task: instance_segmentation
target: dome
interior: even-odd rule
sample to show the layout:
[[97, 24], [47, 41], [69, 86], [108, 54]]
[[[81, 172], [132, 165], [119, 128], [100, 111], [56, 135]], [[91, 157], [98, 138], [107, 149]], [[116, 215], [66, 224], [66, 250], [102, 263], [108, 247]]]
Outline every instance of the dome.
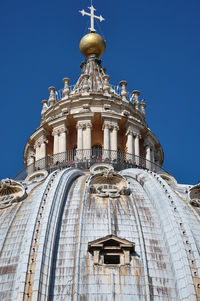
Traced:
[[[101, 65], [100, 57], [105, 49], [105, 42], [101, 36], [95, 33], [90, 33], [82, 38], [80, 45], [81, 52], [87, 58], [81, 65], [82, 71], [76, 84], [70, 87], [68, 77], [63, 78], [64, 88], [57, 92], [53, 86], [49, 88], [49, 99], [42, 101], [41, 121], [39, 126], [29, 138], [24, 150], [25, 169], [12, 180], [6, 179], [0, 181], [0, 301], [27, 301], [31, 300], [58, 301], [144, 301], [148, 300], [161, 301], [199, 301], [200, 289], [200, 186], [181, 185], [162, 168], [164, 155], [161, 145], [146, 123], [146, 114], [144, 100], [140, 100], [140, 91], [134, 90], [131, 95], [126, 88], [127, 84], [124, 80], [120, 82], [121, 87], [109, 83], [110, 78]], [[92, 17], [95, 9], [91, 5]]]
[[94, 33], [89, 33], [82, 38], [80, 42], [80, 50], [82, 54], [86, 57], [87, 57], [91, 54], [95, 54], [99, 57], [101, 57], [103, 54], [105, 50], [106, 46], [104, 39], [98, 34]]
[[26, 187], [27, 197], [21, 200], [15, 199], [8, 205], [0, 210], [0, 233], [1, 243], [0, 266], [0, 300], [10, 301], [15, 300], [44, 300], [59, 301], [82, 300], [93, 301], [108, 300], [123, 301], [168, 300], [172, 301], [197, 300], [199, 255], [200, 241], [199, 233], [200, 229], [198, 214], [194, 214], [193, 209], [187, 198], [183, 185], [176, 185], [171, 188], [166, 181], [156, 173], [136, 168], [126, 169], [120, 172], [114, 171], [112, 166], [99, 164], [85, 174], [81, 171], [75, 168], [58, 169], [49, 173], [47, 178], [25, 180], [21, 185]]

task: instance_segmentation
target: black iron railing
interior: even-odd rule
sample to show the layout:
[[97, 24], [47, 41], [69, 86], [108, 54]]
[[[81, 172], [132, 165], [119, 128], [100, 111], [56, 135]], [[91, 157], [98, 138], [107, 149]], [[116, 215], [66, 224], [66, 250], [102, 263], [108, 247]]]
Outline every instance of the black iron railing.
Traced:
[[93, 150], [92, 149], [88, 150], [70, 150], [66, 152], [50, 155], [33, 163], [16, 175], [15, 180], [23, 180], [29, 174], [35, 171], [45, 169], [50, 172], [56, 169], [60, 169], [68, 167], [74, 167], [82, 170], [86, 170], [90, 168], [93, 164], [98, 163], [103, 163], [112, 164], [115, 170], [119, 171], [124, 169], [131, 168], [139, 168], [151, 170], [157, 172], [161, 172], [166, 173], [168, 172], [154, 162], [152, 162], [142, 157], [133, 155], [125, 152], [119, 151], [114, 151], [97, 149]]

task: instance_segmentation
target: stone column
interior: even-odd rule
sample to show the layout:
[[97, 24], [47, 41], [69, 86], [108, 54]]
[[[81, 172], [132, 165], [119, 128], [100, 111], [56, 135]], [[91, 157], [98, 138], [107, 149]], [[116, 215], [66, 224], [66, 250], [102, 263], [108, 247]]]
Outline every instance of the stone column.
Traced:
[[35, 152], [35, 161], [37, 162], [40, 158], [40, 143], [37, 141], [36, 141], [34, 146]]
[[151, 162], [154, 163], [155, 163], [155, 158], [154, 147], [152, 145], [151, 154]]
[[140, 163], [140, 156], [139, 158], [140, 154], [140, 143], [139, 145], [140, 140], [140, 136], [141, 135], [137, 134], [135, 136], [135, 162], [138, 166]]
[[119, 129], [118, 125], [116, 124], [112, 124], [111, 127], [112, 130], [111, 135], [111, 147], [110, 145], [111, 151], [111, 160], [116, 160], [117, 158], [117, 152], [118, 148], [117, 139], [117, 133]]
[[32, 150], [28, 152], [27, 165], [27, 173], [28, 175], [32, 173], [33, 172], [35, 168], [34, 163], [35, 159], [34, 161], [35, 157], [34, 159], [34, 151]]
[[110, 126], [109, 122], [107, 122], [105, 121], [103, 126], [104, 134], [104, 160], [107, 159], [111, 158], [110, 157]]
[[46, 144], [47, 142], [46, 137], [41, 137], [40, 153], [40, 159], [42, 159], [46, 157]]
[[90, 159], [91, 155], [91, 134], [92, 124], [91, 122], [87, 122], [85, 125], [86, 127], [84, 133], [85, 134], [83, 138], [84, 142], [85, 140], [84, 153], [84, 157], [87, 157], [85, 158]]
[[35, 163], [36, 169], [42, 169], [46, 167], [45, 161], [46, 159], [46, 137], [42, 136], [36, 141], [35, 146]]
[[151, 170], [152, 170], [156, 169], [156, 167], [154, 163], [155, 163], [155, 157], [154, 146], [152, 146], [151, 151]]
[[60, 156], [59, 161], [62, 162], [64, 161], [65, 163], [66, 159], [67, 146], [66, 142], [67, 130], [64, 126], [63, 128], [60, 128], [59, 134], [60, 132], [59, 141], [59, 152]]
[[131, 159], [131, 163], [133, 163], [135, 159], [134, 157], [135, 151], [135, 139], [134, 134], [132, 130], [133, 129], [128, 129], [126, 134], [127, 136], [127, 160], [130, 161]]
[[58, 130], [54, 129], [52, 133], [52, 134], [54, 138], [53, 150], [53, 154], [55, 155], [59, 153], [59, 136], [58, 138], [59, 133]]
[[83, 137], [86, 139], [86, 144], [85, 142], [86, 147], [85, 148], [90, 150], [91, 148], [91, 134], [92, 124], [91, 122], [87, 122], [86, 125], [85, 136], [87, 137]]
[[81, 123], [79, 122], [78, 122], [76, 127], [77, 129], [77, 157], [80, 161], [82, 159], [83, 147], [83, 127]]
[[151, 150], [150, 145], [147, 145], [146, 148], [146, 168], [150, 170], [151, 170]]
[[66, 153], [67, 147], [67, 129], [65, 128], [61, 128], [59, 132], [60, 133], [59, 140], [59, 153]]
[[54, 138], [53, 149], [53, 162], [55, 165], [58, 161], [59, 145], [59, 133], [57, 129], [53, 129], [53, 130], [52, 134]]
[[43, 169], [46, 167], [46, 145], [47, 141], [46, 141], [45, 137], [41, 137], [40, 153], [40, 168]]

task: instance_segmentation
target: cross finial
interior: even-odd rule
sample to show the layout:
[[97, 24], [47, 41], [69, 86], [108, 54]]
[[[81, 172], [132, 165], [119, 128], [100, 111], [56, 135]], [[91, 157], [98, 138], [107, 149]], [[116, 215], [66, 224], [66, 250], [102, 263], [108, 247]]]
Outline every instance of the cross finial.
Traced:
[[101, 21], [99, 22], [105, 21], [105, 19], [100, 15], [101, 16], [96, 16], [94, 13], [96, 9], [93, 6], [92, 2], [91, 1], [91, 6], [87, 8], [91, 9], [90, 10], [90, 13], [85, 12], [84, 10], [80, 11], [79, 11], [82, 15], [83, 16], [85, 15], [90, 16], [90, 20], [91, 24], [89, 30], [92, 32], [96, 32], [96, 31], [94, 27], [94, 20], [95, 18], [99, 20]]

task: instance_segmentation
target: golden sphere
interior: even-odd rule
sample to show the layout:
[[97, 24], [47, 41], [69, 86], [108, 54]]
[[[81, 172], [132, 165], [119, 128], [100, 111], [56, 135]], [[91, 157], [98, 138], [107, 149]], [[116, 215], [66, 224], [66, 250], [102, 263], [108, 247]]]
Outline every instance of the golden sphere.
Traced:
[[94, 33], [89, 33], [82, 38], [80, 42], [80, 50], [83, 55], [87, 58], [90, 54], [95, 54], [99, 57], [102, 56], [105, 50], [106, 46], [104, 39], [98, 34]]

